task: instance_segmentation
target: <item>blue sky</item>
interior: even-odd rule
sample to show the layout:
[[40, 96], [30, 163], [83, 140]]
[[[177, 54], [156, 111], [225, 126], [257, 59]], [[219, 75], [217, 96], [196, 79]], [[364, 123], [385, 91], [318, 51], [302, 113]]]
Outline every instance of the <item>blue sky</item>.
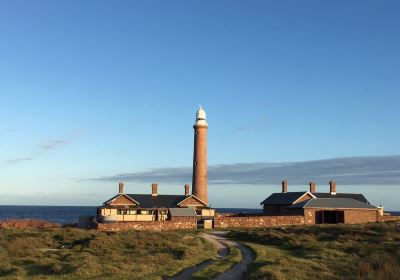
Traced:
[[[113, 1], [0, 1], [0, 204], [35, 204], [96, 205], [114, 193], [117, 187], [112, 178], [119, 174], [137, 173], [166, 168], [186, 168], [191, 166], [193, 143], [192, 127], [197, 106], [202, 103], [207, 111], [209, 124], [209, 166], [279, 162], [298, 162], [347, 157], [391, 156], [400, 154], [399, 106], [400, 102], [399, 1]], [[264, 188], [254, 184], [210, 185], [210, 201], [216, 206], [230, 206], [257, 207], [259, 200], [280, 187], [267, 181]], [[387, 192], [378, 202], [395, 208], [393, 194], [398, 197], [400, 183], [395, 176], [391, 184], [384, 183], [380, 188]], [[180, 182], [160, 182], [160, 191], [166, 193], [183, 193], [183, 184], [191, 179], [186, 177]], [[151, 178], [127, 184], [131, 192], [148, 192]], [[238, 195], [231, 199], [220, 196], [231, 187]], [[348, 189], [363, 193], [363, 188], [346, 182]], [[251, 193], [244, 203], [242, 198], [247, 193]], [[110, 177], [108, 181], [95, 179]]]

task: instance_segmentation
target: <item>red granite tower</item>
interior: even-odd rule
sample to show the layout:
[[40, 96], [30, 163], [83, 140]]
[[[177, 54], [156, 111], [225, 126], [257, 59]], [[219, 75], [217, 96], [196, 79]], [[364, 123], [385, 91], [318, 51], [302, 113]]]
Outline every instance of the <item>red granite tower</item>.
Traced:
[[208, 125], [206, 121], [206, 114], [201, 105], [196, 114], [196, 121], [193, 127], [194, 129], [194, 151], [193, 164], [192, 193], [204, 202], [208, 204], [207, 181], [207, 133]]

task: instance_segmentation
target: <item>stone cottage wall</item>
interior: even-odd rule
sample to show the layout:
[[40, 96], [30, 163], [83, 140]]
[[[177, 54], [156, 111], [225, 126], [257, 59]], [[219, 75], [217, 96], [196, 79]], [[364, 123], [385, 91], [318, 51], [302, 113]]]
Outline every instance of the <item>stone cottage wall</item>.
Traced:
[[197, 225], [196, 219], [191, 217], [174, 217], [173, 220], [161, 221], [139, 222], [131, 222], [109, 223], [98, 223], [96, 228], [100, 231], [117, 231], [133, 229], [138, 230], [145, 230], [160, 231], [182, 229], [196, 229]]
[[248, 215], [216, 214], [214, 221], [214, 228], [233, 228], [248, 227], [254, 228], [273, 227], [293, 225], [300, 225], [304, 224], [304, 216], [275, 216], [253, 215]]

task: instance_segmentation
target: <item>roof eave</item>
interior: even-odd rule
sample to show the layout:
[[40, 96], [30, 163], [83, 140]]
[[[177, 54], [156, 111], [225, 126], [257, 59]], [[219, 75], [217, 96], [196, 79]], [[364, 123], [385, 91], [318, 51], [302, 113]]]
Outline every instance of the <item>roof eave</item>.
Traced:
[[357, 208], [341, 207], [320, 207], [306, 206], [306, 205], [302, 207], [305, 209], [321, 209], [338, 210], [375, 210], [375, 211], [379, 209], [377, 208]]

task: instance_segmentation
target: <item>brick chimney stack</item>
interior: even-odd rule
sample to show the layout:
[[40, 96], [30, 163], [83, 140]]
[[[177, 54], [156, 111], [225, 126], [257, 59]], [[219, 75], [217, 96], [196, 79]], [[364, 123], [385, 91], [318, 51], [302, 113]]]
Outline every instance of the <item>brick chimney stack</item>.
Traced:
[[312, 181], [309, 183], [310, 189], [310, 193], [315, 193], [316, 191], [316, 185], [314, 181]]
[[330, 186], [330, 194], [332, 195], [336, 195], [336, 182], [332, 179], [329, 184]]
[[288, 189], [288, 185], [287, 180], [283, 180], [282, 183], [282, 193], [287, 193]]
[[152, 189], [152, 196], [157, 196], [158, 184], [154, 183], [151, 185]]
[[185, 184], [184, 188], [185, 190], [185, 196], [189, 196], [190, 194], [190, 188], [189, 184]]
[[119, 182], [119, 194], [123, 194], [124, 192], [124, 183], [123, 182]]

